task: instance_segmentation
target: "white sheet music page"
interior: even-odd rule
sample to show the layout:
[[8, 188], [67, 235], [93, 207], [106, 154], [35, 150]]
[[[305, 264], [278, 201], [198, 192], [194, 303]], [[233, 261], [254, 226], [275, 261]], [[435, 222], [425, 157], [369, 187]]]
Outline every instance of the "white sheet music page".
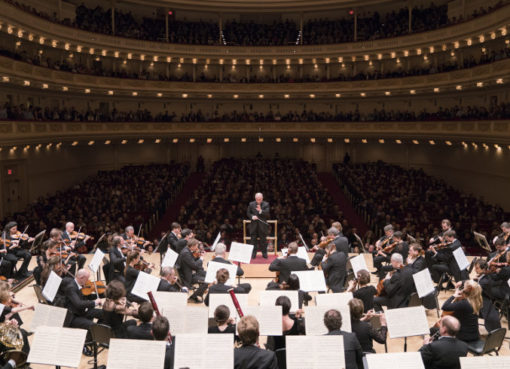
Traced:
[[256, 317], [259, 323], [259, 330], [261, 336], [282, 336], [282, 306], [248, 306], [242, 311], [246, 315], [252, 315]]
[[339, 335], [332, 335], [330, 336], [286, 336], [286, 357], [287, 369], [334, 369], [345, 368], [344, 345], [343, 336]]
[[79, 366], [82, 354], [83, 347], [87, 331], [82, 329], [40, 326], [34, 334], [27, 361], [30, 363], [69, 367], [76, 368]]
[[397, 338], [406, 337], [429, 334], [429, 327], [424, 306], [416, 306], [418, 307], [413, 307], [393, 309], [389, 309], [385, 311], [385, 315], [387, 322], [388, 330], [390, 338]]
[[435, 288], [432, 280], [430, 272], [428, 268], [427, 268], [417, 273], [413, 274], [413, 278], [416, 289], [419, 297], [421, 298], [433, 292], [434, 292]]
[[182, 334], [175, 337], [175, 355], [174, 368], [205, 369], [231, 369], [234, 367], [233, 334], [214, 334], [204, 335]]
[[329, 310], [332, 309], [338, 310], [341, 314], [342, 318], [342, 325], [341, 330], [351, 332], [351, 326], [350, 311], [348, 305], [341, 306], [304, 306], [305, 330], [307, 336], [323, 335], [329, 333], [323, 321], [325, 313]]
[[217, 235], [211, 247], [210, 246], [210, 251], [214, 251], [221, 238], [221, 230]]
[[174, 267], [176, 262], [179, 255], [179, 254], [170, 248], [168, 248], [167, 253], [166, 251], [165, 256], [162, 261], [161, 265], [162, 269], [164, 267]]
[[308, 265], [310, 263], [310, 259], [306, 249], [304, 246], [300, 246], [302, 247], [298, 247], [298, 251], [296, 255], [297, 257], [302, 259], [306, 261]]
[[110, 342], [108, 354], [107, 369], [128, 369], [163, 368], [166, 350], [167, 341], [134, 340], [128, 339], [111, 339]]
[[67, 312], [67, 309], [53, 306], [45, 304], [38, 303], [35, 307], [35, 309], [31, 323], [30, 331], [34, 333], [39, 326], [62, 327], [64, 323]]
[[98, 273], [97, 272], [102, 262], [105, 255], [99, 248], [97, 248], [91, 261], [88, 266], [90, 270], [94, 273]]
[[355, 276], [357, 276], [358, 271], [362, 270], [366, 270], [369, 271], [365, 261], [364, 254], [360, 254], [360, 255], [354, 257], [350, 259], [349, 260], [353, 269], [354, 275]]
[[216, 279], [216, 275], [218, 270], [223, 268], [228, 270], [229, 274], [229, 278], [225, 285], [231, 285], [235, 284], [235, 280], [237, 271], [237, 265], [231, 264], [222, 263], [218, 262], [210, 261], [207, 266], [207, 270], [205, 280], [206, 283], [213, 283]]
[[51, 271], [48, 279], [43, 290], [42, 291], [43, 296], [48, 300], [51, 302], [53, 302], [62, 281], [62, 278], [58, 276], [55, 272]]
[[259, 300], [259, 305], [264, 306], [274, 306], [277, 298], [281, 296], [286, 296], [290, 299], [291, 303], [291, 307], [290, 312], [292, 313], [299, 309], [299, 296], [298, 291], [292, 290], [264, 290], [260, 291]]
[[[239, 318], [237, 311], [232, 301], [232, 299], [229, 293], [225, 294], [209, 294], [209, 317], [214, 317], [214, 311], [218, 305], [226, 305], [230, 310], [230, 315], [235, 318]], [[248, 305], [248, 294], [236, 294], [236, 297], [243, 312]]]
[[232, 242], [230, 248], [229, 254], [228, 256], [228, 260], [239, 262], [247, 264], [250, 264], [251, 260], [251, 257], [253, 250], [254, 245], [235, 242]]
[[353, 297], [352, 292], [346, 292], [342, 293], [335, 293], [321, 294], [317, 294], [315, 298], [317, 306], [328, 306], [332, 307], [339, 306], [346, 306]]
[[460, 361], [461, 369], [506, 369], [510, 368], [510, 356], [477, 356], [473, 357], [460, 357]]
[[420, 352], [408, 352], [406, 353], [385, 353], [370, 355], [366, 355], [368, 365], [368, 369], [425, 369], [421, 356]]
[[201, 306], [182, 306], [178, 307], [174, 307], [169, 309], [162, 309], [160, 313], [169, 320], [171, 333], [172, 335], [185, 334], [207, 334], [208, 328], [208, 311], [207, 307]]
[[166, 310], [170, 309], [174, 307], [183, 307], [187, 306], [187, 302], [188, 296], [186, 293], [178, 292], [156, 291], [152, 293], [157, 304], [160, 311], [167, 309]]
[[467, 268], [468, 268], [469, 264], [470, 264], [462, 248], [460, 247], [453, 251], [453, 253], [454, 257], [461, 271]]
[[325, 280], [324, 273], [320, 270], [316, 271], [293, 271], [292, 274], [296, 274], [298, 276], [300, 283], [300, 289], [306, 292], [323, 291], [327, 291], [327, 288]]
[[144, 272], [140, 271], [134, 286], [132, 290], [132, 294], [133, 294], [148, 301], [148, 297], [147, 292], [151, 291], [156, 292], [160, 282], [160, 278], [157, 277]]

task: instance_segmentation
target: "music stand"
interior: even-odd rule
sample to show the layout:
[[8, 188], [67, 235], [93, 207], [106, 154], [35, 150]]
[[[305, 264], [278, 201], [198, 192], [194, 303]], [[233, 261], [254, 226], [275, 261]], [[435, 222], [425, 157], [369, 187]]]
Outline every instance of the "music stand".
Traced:
[[46, 229], [37, 234], [34, 238], [32, 245], [29, 251], [32, 253], [33, 252], [37, 250], [38, 252], [41, 246], [45, 235]]
[[485, 235], [482, 234], [475, 231], [473, 231], [474, 237], [475, 240], [480, 247], [485, 250], [489, 253], [492, 252], [491, 248], [485, 236]]

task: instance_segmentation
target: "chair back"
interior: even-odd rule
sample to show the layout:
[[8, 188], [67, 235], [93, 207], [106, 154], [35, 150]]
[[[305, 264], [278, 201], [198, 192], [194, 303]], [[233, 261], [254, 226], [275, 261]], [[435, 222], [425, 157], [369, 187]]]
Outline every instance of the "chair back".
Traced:
[[421, 306], [422, 304], [421, 300], [416, 292], [413, 292], [410, 297], [409, 300], [408, 307], [412, 307]]
[[489, 332], [489, 333], [485, 341], [484, 347], [482, 353], [482, 355], [488, 353], [494, 352], [498, 353], [503, 343], [507, 329], [505, 328], [499, 328]]
[[279, 348], [281, 349], [277, 349], [275, 352], [277, 358], [278, 364], [278, 368], [281, 369], [286, 369], [286, 349], [284, 348]]
[[89, 328], [91, 335], [93, 341], [98, 344], [104, 344], [108, 345], [110, 341], [111, 338], [115, 338], [112, 330], [110, 326], [101, 324], [94, 324]]

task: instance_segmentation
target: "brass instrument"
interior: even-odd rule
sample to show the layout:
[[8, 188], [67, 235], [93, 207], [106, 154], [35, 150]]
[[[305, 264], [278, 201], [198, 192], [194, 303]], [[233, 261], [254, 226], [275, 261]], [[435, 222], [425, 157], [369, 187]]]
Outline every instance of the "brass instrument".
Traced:
[[0, 323], [0, 342], [9, 349], [13, 349], [19, 351], [21, 350], [24, 344], [23, 342], [23, 338], [21, 330], [16, 326], [9, 322]]

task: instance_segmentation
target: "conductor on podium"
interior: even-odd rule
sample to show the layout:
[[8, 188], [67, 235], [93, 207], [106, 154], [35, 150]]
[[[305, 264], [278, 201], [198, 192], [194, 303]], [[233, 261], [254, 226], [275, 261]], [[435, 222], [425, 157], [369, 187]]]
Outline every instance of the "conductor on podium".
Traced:
[[252, 259], [256, 257], [256, 254], [259, 248], [264, 258], [267, 258], [267, 241], [266, 239], [269, 232], [269, 225], [267, 221], [269, 217], [269, 202], [263, 201], [263, 197], [262, 193], [257, 193], [255, 196], [255, 201], [250, 202], [247, 211], [247, 215], [251, 222], [249, 225], [250, 237], [250, 241], [254, 246], [252, 255]]

